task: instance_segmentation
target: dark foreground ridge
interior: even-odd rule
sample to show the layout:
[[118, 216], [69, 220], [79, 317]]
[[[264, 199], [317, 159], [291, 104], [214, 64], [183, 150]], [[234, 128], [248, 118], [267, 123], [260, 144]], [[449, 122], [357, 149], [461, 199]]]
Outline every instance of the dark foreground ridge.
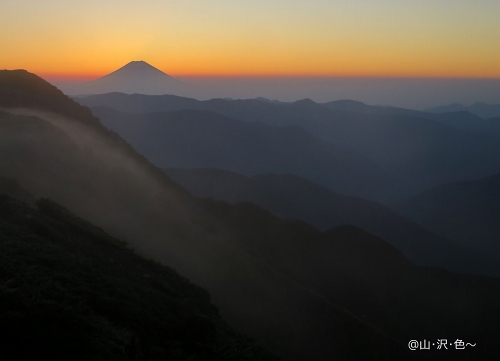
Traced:
[[258, 347], [248, 338], [231, 330], [221, 319], [207, 292], [191, 283], [172, 269], [138, 255], [120, 241], [49, 200], [39, 200], [34, 208], [4, 195], [0, 195], [0, 360], [236, 360], [276, 360], [269, 353]]

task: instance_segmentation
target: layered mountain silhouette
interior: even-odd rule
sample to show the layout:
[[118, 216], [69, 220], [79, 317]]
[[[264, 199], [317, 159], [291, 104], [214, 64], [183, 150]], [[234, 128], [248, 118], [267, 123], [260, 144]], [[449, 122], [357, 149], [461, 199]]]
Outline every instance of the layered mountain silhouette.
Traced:
[[[390, 244], [356, 227], [344, 225], [324, 233], [301, 221], [283, 220], [256, 206], [247, 204], [234, 205], [193, 197], [137, 152], [118, 135], [108, 130], [85, 108], [79, 106], [56, 89], [47, 85], [32, 73], [1, 71], [0, 79], [0, 176], [15, 182], [36, 199], [49, 198], [75, 214], [77, 219], [52, 202], [39, 202], [36, 209], [26, 210], [27, 204], [2, 205], [1, 225], [2, 257], [0, 280], [2, 288], [1, 310], [7, 310], [9, 325], [19, 325], [14, 317], [39, 315], [34, 324], [47, 326], [29, 334], [17, 327], [16, 345], [25, 349], [42, 344], [42, 340], [21, 335], [50, 335], [49, 340], [74, 341], [74, 334], [61, 332], [64, 319], [72, 325], [82, 325], [79, 314], [58, 312], [53, 303], [54, 287], [65, 295], [57, 301], [73, 304], [87, 294], [99, 318], [89, 326], [102, 325], [102, 330], [93, 334], [82, 326], [78, 337], [95, 337], [104, 340], [125, 340], [129, 334], [118, 332], [113, 320], [121, 320], [118, 330], [136, 329], [138, 344], [152, 334], [162, 334], [162, 341], [169, 336], [162, 330], [178, 323], [177, 338], [162, 346], [165, 350], [185, 352], [175, 357], [191, 356], [190, 347], [201, 351], [197, 354], [202, 360], [204, 351], [214, 350], [219, 359], [266, 359], [250, 344], [237, 338], [211, 343], [209, 337], [226, 337], [216, 329], [221, 326], [203, 291], [196, 293], [186, 280], [179, 285], [166, 269], [147, 263], [148, 270], [136, 268], [141, 262], [118, 246], [100, 247], [112, 238], [125, 240], [141, 254], [172, 267], [185, 277], [208, 290], [222, 317], [234, 328], [256, 338], [257, 342], [287, 360], [320, 360], [345, 359], [398, 360], [419, 357], [407, 349], [408, 339], [458, 337], [482, 345], [463, 353], [429, 351], [428, 359], [491, 359], [497, 350], [500, 296], [498, 279], [469, 275], [457, 275], [439, 268], [423, 268], [415, 265]], [[4, 277], [5, 270], [14, 275], [12, 263], [23, 270], [22, 277]], [[69, 269], [76, 271], [86, 283], [76, 287]], [[85, 349], [92, 358], [105, 354], [92, 349]], [[56, 324], [44, 322], [51, 315], [59, 315]], [[0, 342], [12, 346], [12, 338], [2, 337]], [[86, 219], [102, 229], [107, 236], [81, 219]], [[176, 301], [184, 283], [188, 291]], [[92, 311], [82, 306], [79, 310], [89, 316]], [[22, 242], [15, 242], [11, 237], [24, 237]], [[149, 307], [144, 297], [149, 297], [154, 306]], [[134, 338], [128, 338], [130, 347], [135, 344]], [[194, 302], [198, 296], [206, 300]], [[96, 288], [105, 294], [93, 293]], [[34, 303], [17, 302], [23, 299]]]
[[298, 176], [287, 174], [267, 174], [248, 177], [232, 172], [214, 169], [191, 169], [169, 168], [165, 170], [169, 177], [197, 196], [211, 198], [232, 203], [247, 202], [255, 204], [282, 218], [302, 220], [324, 231], [344, 225], [351, 225], [359, 227], [387, 241], [400, 250], [411, 260], [417, 264], [442, 267], [459, 272], [500, 275], [500, 270], [496, 257], [486, 257], [487, 250], [462, 247], [444, 237], [433, 234], [405, 217], [380, 204], [357, 197], [341, 195]]
[[[203, 101], [173, 96], [159, 96], [129, 95], [116, 93], [77, 99], [81, 104], [92, 107], [103, 106], [126, 112], [143, 113], [194, 109], [214, 112], [232, 119], [250, 123], [261, 123], [274, 126], [298, 126], [316, 138], [359, 153], [372, 160], [392, 179], [398, 180], [399, 187], [393, 187], [393, 191], [388, 194], [368, 196], [360, 193], [356, 194], [388, 204], [403, 200], [431, 187], [452, 182], [477, 179], [495, 174], [500, 170], [500, 143], [488, 129], [468, 129], [460, 124], [474, 122], [478, 118], [468, 113], [457, 118], [456, 114], [433, 114], [398, 108], [376, 107], [353, 101], [341, 101], [319, 104], [307, 99], [291, 103], [274, 104], [269, 102], [256, 100], [236, 100], [230, 101], [219, 99]], [[333, 189], [341, 193], [341, 189]]]
[[317, 139], [298, 127], [292, 126], [280, 127], [237, 121], [212, 112], [193, 110], [185, 110], [161, 113], [143, 114], [126, 113], [106, 108], [93, 108], [93, 113], [101, 118], [104, 125], [118, 133], [139, 152], [159, 167], [211, 167], [230, 170], [248, 175], [253, 175], [269, 172], [297, 174], [339, 192], [358, 195], [370, 198], [382, 198], [387, 194], [397, 191], [395, 182], [384, 171], [368, 158], [348, 149]]
[[[24, 86], [24, 93], [37, 98], [39, 78], [25, 72], [0, 72], [0, 86], [4, 92], [0, 106], [9, 111], [0, 113], [1, 176], [14, 180], [37, 198], [43, 196], [58, 201], [82, 217], [90, 220], [112, 234], [128, 241], [141, 253], [173, 266], [194, 281], [208, 288], [224, 316], [233, 326], [259, 337], [259, 341], [289, 359], [318, 358], [339, 354], [353, 349], [354, 334], [342, 336], [348, 325], [360, 325], [364, 337], [385, 338], [371, 326], [357, 319], [281, 272], [276, 266], [261, 262], [233, 241], [239, 238], [239, 231], [228, 227], [226, 220], [212, 216], [209, 206], [193, 198], [138, 154], [121, 139], [101, 126], [87, 109], [80, 108], [82, 117], [75, 119], [57, 111], [74, 103], [54, 88], [49, 87], [54, 93], [47, 108], [41, 101], [34, 106], [10, 108], [11, 100], [2, 78], [32, 78]], [[15, 99], [21, 91], [21, 85], [11, 96]], [[331, 344], [332, 333], [337, 335], [335, 344]], [[306, 309], [317, 310], [318, 314], [312, 314]], [[292, 329], [284, 329], [285, 324], [293, 325]], [[43, 88], [40, 97], [47, 95]], [[326, 327], [331, 331], [323, 335]]]
[[168, 94], [174, 92], [182, 91], [186, 85], [181, 81], [172, 77], [144, 61], [132, 61], [115, 71], [109, 74], [97, 79], [74, 85], [71, 92], [78, 94], [99, 94], [119, 91], [131, 94], [137, 93], [144, 94]]
[[462, 244], [472, 248], [488, 252], [496, 258], [500, 257], [500, 244], [499, 240], [500, 230], [500, 174], [476, 181], [449, 184], [434, 188], [412, 198], [397, 207], [398, 211], [414, 220], [428, 229], [457, 241]]

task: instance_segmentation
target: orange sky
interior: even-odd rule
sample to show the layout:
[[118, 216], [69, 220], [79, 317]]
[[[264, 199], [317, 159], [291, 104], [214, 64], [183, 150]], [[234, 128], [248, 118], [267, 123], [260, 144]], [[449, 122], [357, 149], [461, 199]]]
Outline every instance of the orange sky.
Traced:
[[48, 77], [61, 76], [95, 78], [115, 70], [132, 60], [144, 60], [173, 76], [201, 75], [206, 76], [318, 76], [463, 77], [500, 78], [500, 0], [448, 0], [430, 1], [360, 0], [356, 1], [338, 0], [282, 0], [245, 2], [240, 0], [196, 0], [102, 1], [92, 0], [76, 2], [57, 0], [33, 1], [3, 0], [0, 21], [3, 30], [0, 34], [0, 69], [22, 68]]

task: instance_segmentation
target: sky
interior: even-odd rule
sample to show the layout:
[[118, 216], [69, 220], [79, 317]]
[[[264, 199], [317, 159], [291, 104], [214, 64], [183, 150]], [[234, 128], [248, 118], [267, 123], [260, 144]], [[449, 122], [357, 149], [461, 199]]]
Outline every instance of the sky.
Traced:
[[144, 60], [172, 76], [330, 77], [463, 78], [500, 78], [500, 0], [246, 0], [88, 0], [84, 1], [50, 0], [2, 0], [0, 15], [1, 30], [0, 35], [0, 69], [25, 69], [43, 76], [91, 79], [107, 74], [132, 60]]

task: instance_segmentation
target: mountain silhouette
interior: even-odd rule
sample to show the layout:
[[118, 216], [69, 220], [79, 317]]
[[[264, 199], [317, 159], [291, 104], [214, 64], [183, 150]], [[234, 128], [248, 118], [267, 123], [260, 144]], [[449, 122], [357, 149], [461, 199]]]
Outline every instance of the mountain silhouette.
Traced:
[[131, 94], [135, 93], [146, 94], [166, 94], [181, 90], [186, 85], [179, 80], [172, 77], [144, 61], [133, 61], [115, 71], [100, 78], [83, 83], [78, 86], [78, 90], [72, 91], [82, 94], [98, 94], [118, 91]]
[[[416, 266], [391, 244], [356, 227], [346, 225], [323, 233], [302, 221], [283, 220], [254, 205], [246, 204], [235, 205], [194, 197], [137, 152], [119, 136], [106, 128], [84, 107], [79, 107], [74, 116], [67, 112], [75, 103], [61, 93], [50, 96], [35, 87], [38, 78], [31, 74], [26, 84], [13, 91], [2, 83], [0, 71], [0, 92], [12, 100], [23, 94], [26, 104], [18, 103], [16, 107], [3, 106], [0, 112], [0, 176], [14, 181], [38, 200], [42, 197], [52, 199], [81, 219], [86, 219], [109, 235], [125, 241], [139, 253], [174, 268], [184, 277], [208, 290], [223, 319], [234, 328], [256, 338], [259, 344], [275, 352], [285, 360], [329, 360], [336, 359], [405, 360], [413, 357], [407, 346], [408, 340], [453, 335], [483, 345], [464, 354], [465, 359], [487, 359], [497, 351], [500, 296], [498, 279], [472, 275], [457, 275], [441, 269]], [[207, 293], [201, 290], [196, 295], [205, 302], [194, 303], [175, 287], [153, 281], [165, 281], [165, 269], [147, 263], [157, 271], [152, 274], [136, 267], [141, 263], [117, 257], [113, 247], [91, 247], [95, 243], [110, 239], [86, 224], [81, 234], [82, 223], [57, 206], [51, 207], [42, 202], [37, 209], [49, 212], [50, 217], [24, 211], [28, 206], [6, 208], [0, 221], [2, 247], [0, 311], [15, 326], [29, 325], [32, 314], [42, 327], [29, 333], [17, 328], [21, 349], [46, 342], [37, 338], [59, 330], [58, 346], [66, 344], [60, 321], [77, 325], [82, 337], [108, 335], [103, 341], [123, 337], [106, 319], [118, 320], [119, 330], [129, 327], [121, 315], [129, 316], [140, 334], [153, 328], [171, 351], [183, 347], [162, 331], [175, 314], [180, 317], [179, 332], [188, 344], [207, 353], [197, 359], [260, 359], [246, 354], [247, 349], [236, 347], [212, 349], [205, 336], [225, 337], [212, 329], [205, 317], [215, 317], [214, 311], [203, 312], [210, 303]], [[103, 332], [90, 333], [45, 299], [54, 297], [53, 289], [66, 290], [58, 299], [79, 307], [82, 293], [87, 295], [99, 321]], [[94, 282], [105, 296], [93, 295], [94, 288], [85, 283], [76, 287], [68, 268], [74, 269], [85, 282]], [[76, 258], [56, 251], [56, 247], [72, 247], [85, 255]], [[4, 276], [7, 268], [10, 273], [15, 265], [34, 278]], [[457, 359], [456, 354], [430, 353], [426, 359]], [[56, 325], [47, 322], [43, 310], [52, 310], [58, 321]], [[157, 309], [164, 309], [161, 317], [156, 326], [150, 322]], [[12, 333], [4, 332], [0, 342], [9, 346]], [[149, 307], [141, 298], [149, 293], [155, 306]], [[57, 284], [44, 276], [57, 274]], [[12, 237], [24, 237], [24, 243], [13, 242]], [[193, 318], [189, 311], [201, 307]], [[80, 307], [81, 312], [91, 313], [87, 307]], [[97, 237], [86, 237], [90, 229]], [[29, 303], [18, 302], [18, 294]], [[49, 246], [34, 235], [50, 241]], [[148, 289], [150, 277], [155, 290]], [[33, 266], [42, 268], [40, 275]]]
[[[78, 119], [62, 113], [73, 101], [58, 91], [51, 96], [37, 86], [40, 79], [32, 74], [7, 72], [6, 78], [20, 77], [20, 83], [12, 93], [10, 98], [17, 99], [17, 94], [31, 94], [26, 99], [26, 106], [18, 102], [15, 108], [5, 107], [0, 112], [0, 176], [16, 182], [36, 198], [44, 197], [56, 201], [82, 218], [90, 221], [115, 237], [125, 240], [140, 253], [171, 266], [193, 282], [207, 288], [224, 318], [235, 328], [259, 339], [260, 344], [266, 346], [287, 360], [315, 359], [328, 360], [343, 353], [358, 354], [366, 352], [355, 347], [359, 337], [376, 346], [369, 351], [380, 359], [392, 346], [392, 340], [368, 322], [357, 317], [316, 292], [307, 278], [298, 283], [294, 276], [305, 272], [297, 269], [294, 275], [283, 272], [281, 262], [261, 261], [265, 257], [271, 257], [270, 248], [278, 250], [283, 239], [288, 239], [292, 243], [303, 242], [303, 234], [295, 235], [296, 228], [259, 209], [236, 209], [196, 199], [132, 149], [124, 140], [101, 125], [86, 107], [79, 107]], [[259, 243], [261, 231], [253, 225], [256, 219], [259, 227], [275, 231], [267, 244]], [[305, 238], [319, 240], [321, 233], [307, 225]], [[12, 83], [2, 84], [4, 73], [0, 72], [0, 91], [8, 95]], [[231, 223], [236, 215], [244, 229], [251, 227], [253, 231], [244, 231]], [[296, 249], [289, 247], [291, 254], [296, 254]], [[125, 271], [118, 267], [116, 273]]]

